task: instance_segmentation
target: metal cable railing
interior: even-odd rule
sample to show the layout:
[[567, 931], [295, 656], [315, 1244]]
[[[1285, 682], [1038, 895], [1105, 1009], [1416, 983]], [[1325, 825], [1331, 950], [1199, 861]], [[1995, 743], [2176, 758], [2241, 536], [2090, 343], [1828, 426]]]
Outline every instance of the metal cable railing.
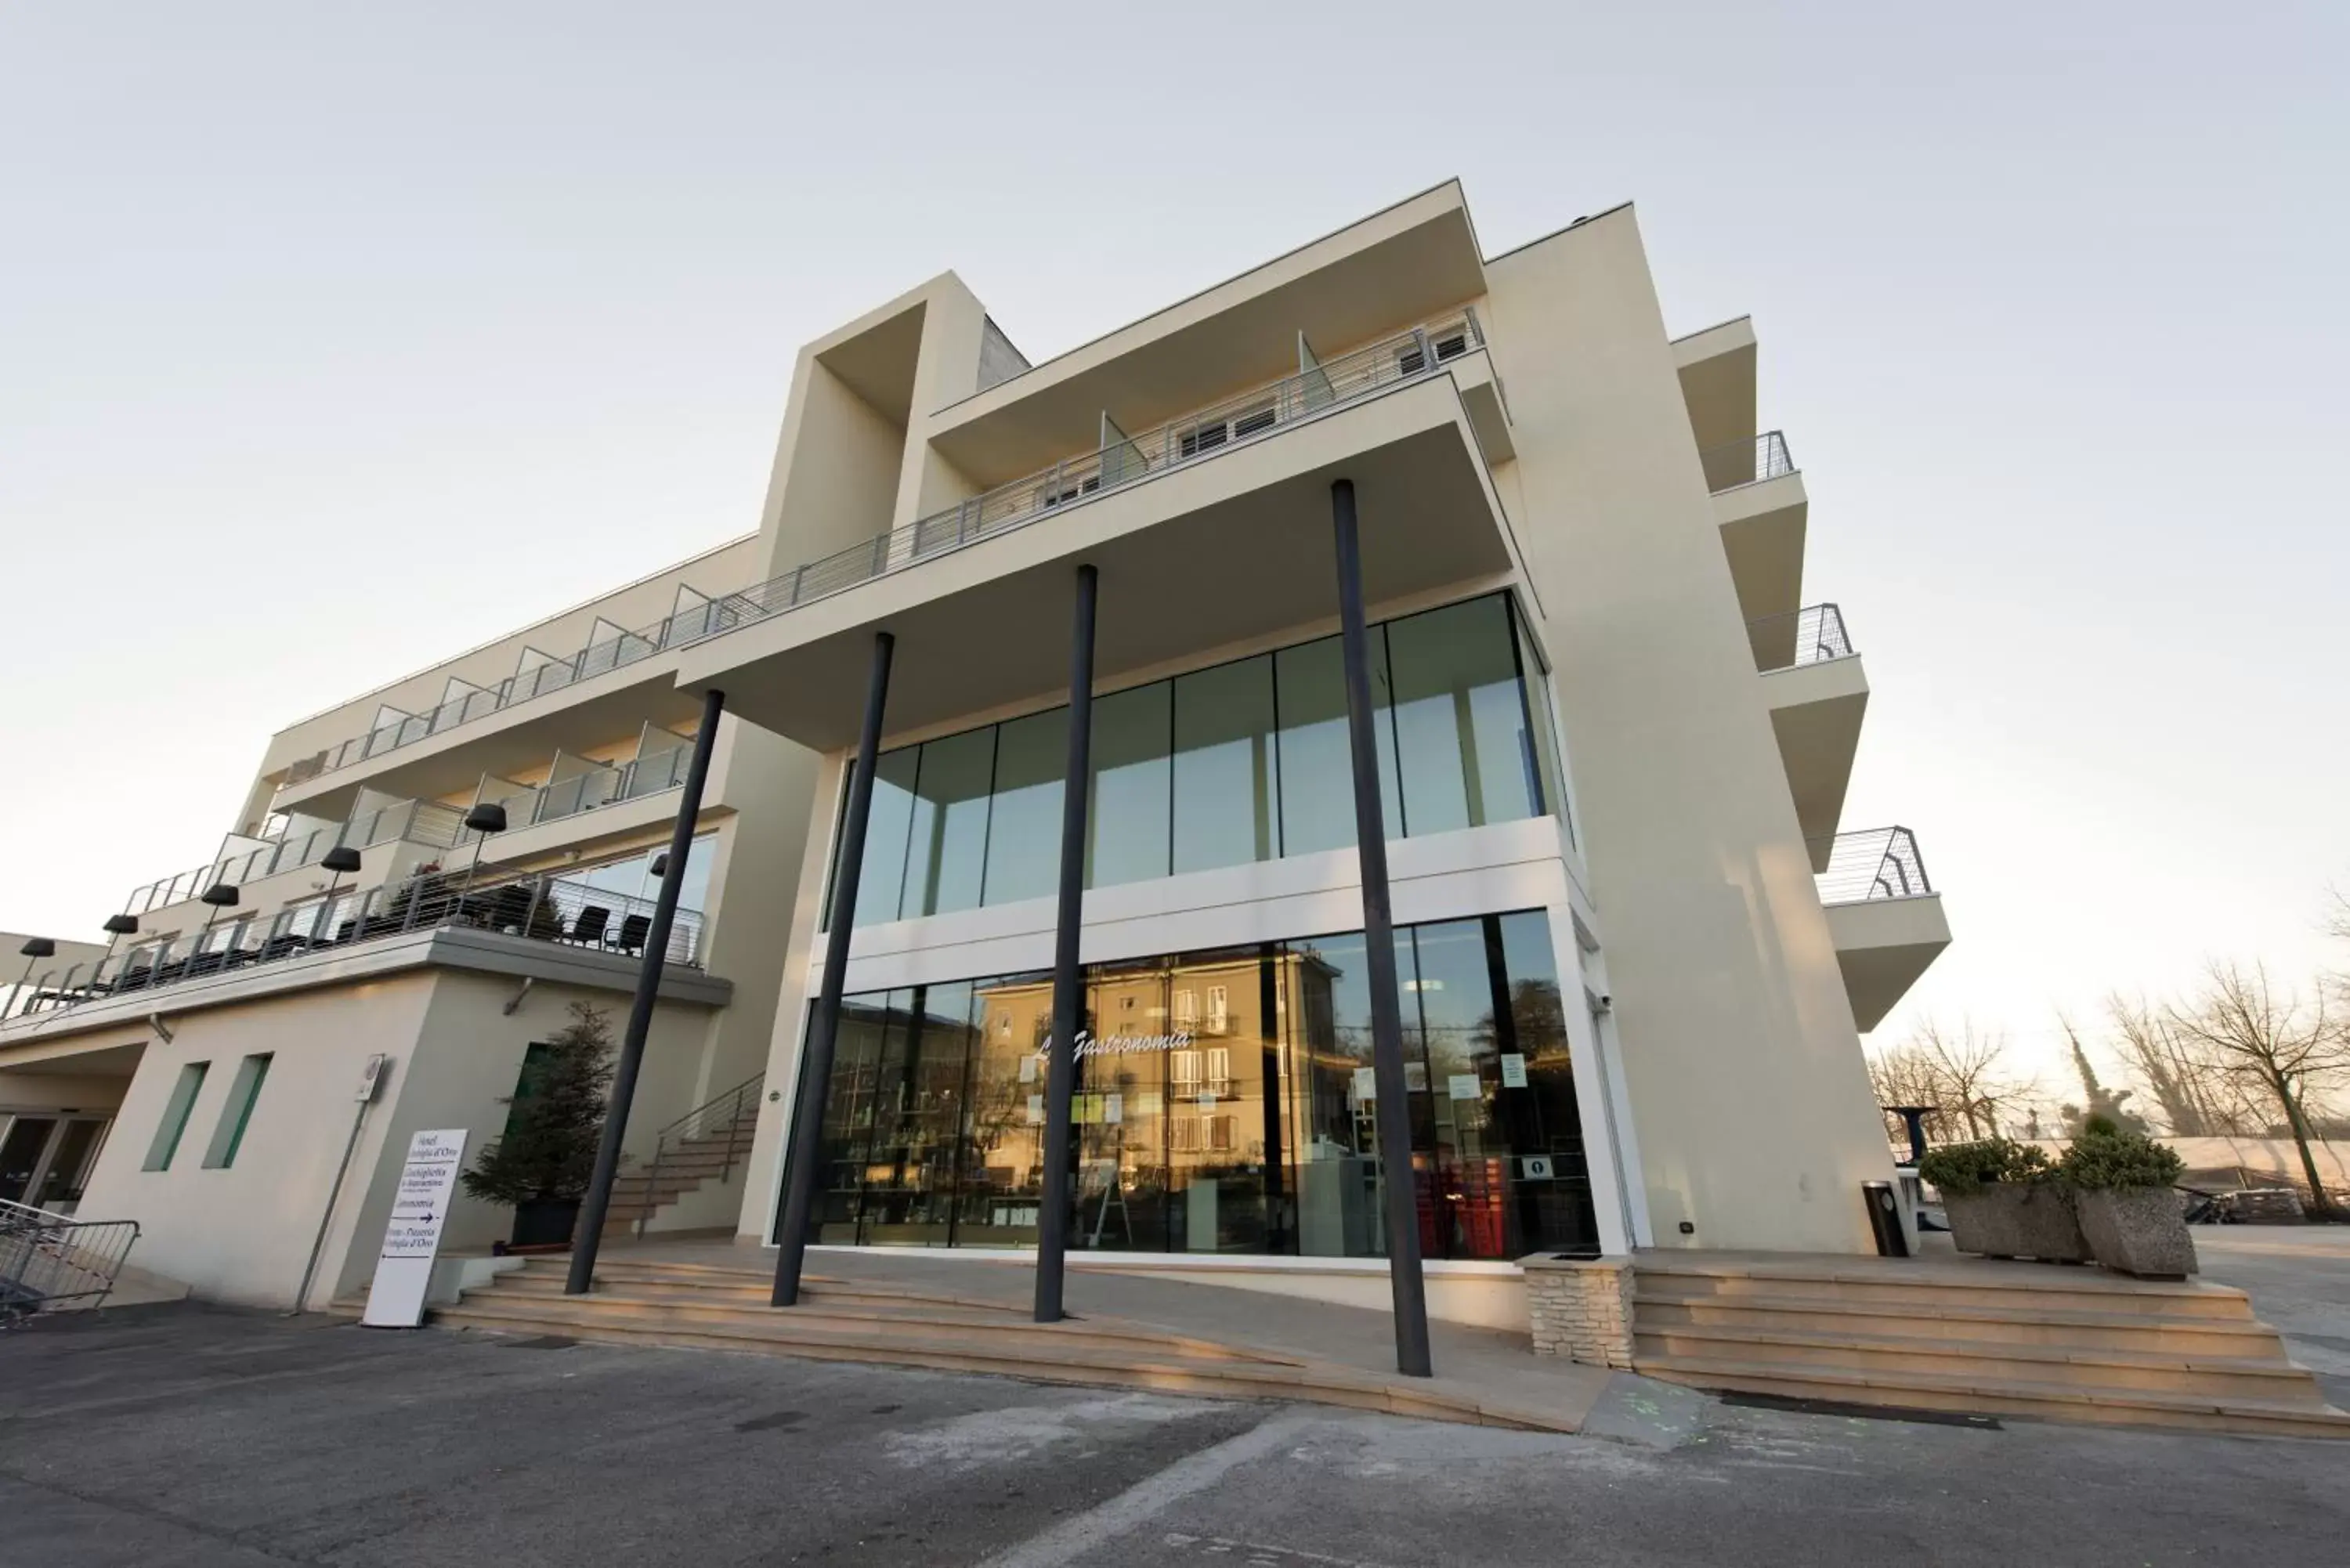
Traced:
[[[656, 1149], [646, 1174], [645, 1208], [636, 1220], [637, 1233], [641, 1236], [651, 1213], [663, 1201], [658, 1187], [664, 1164], [675, 1171], [689, 1145], [707, 1142], [720, 1160], [714, 1178], [723, 1183], [753, 1146], [754, 1129], [743, 1124], [754, 1119], [764, 1075], [762, 1072], [690, 1111], [661, 1128], [656, 1136]], [[711, 1179], [705, 1168], [698, 1165], [695, 1182]]]
[[285, 783], [301, 783], [671, 649], [723, 633], [1032, 521], [1051, 511], [1242, 443], [1418, 375], [1485, 345], [1474, 311], [1465, 309], [1175, 421], [996, 487], [922, 519], [653, 625], [592, 644], [569, 659], [549, 662], [418, 715], [404, 716], [292, 764]]
[[1705, 450], [1700, 455], [1709, 490], [1717, 493], [1795, 472], [1783, 432], [1774, 431], [1759, 435], [1750, 441], [1740, 441]]
[[719, 601], [704, 637], [763, 619], [1024, 524], [1053, 512], [1242, 444], [1419, 375], [1484, 346], [1474, 312], [1463, 311], [1322, 364], [1314, 369], [988, 490], [891, 532], [810, 563]]
[[1759, 670], [1767, 671], [1797, 667], [1850, 656], [1854, 650], [1838, 605], [1827, 603], [1784, 614], [1759, 618], [1748, 624]]
[[346, 823], [263, 841], [257, 846], [134, 889], [124, 904], [124, 911], [135, 916], [194, 898], [218, 882], [237, 886], [317, 864], [330, 849], [341, 845], [363, 850], [395, 839], [442, 849], [457, 846], [462, 829], [462, 812], [429, 802], [401, 801], [355, 815]]
[[1826, 864], [1815, 876], [1822, 901], [1827, 905], [1923, 896], [1933, 893], [1913, 832], [1902, 826], [1844, 833], [1810, 841], [1814, 846], [1827, 846]]
[[[588, 771], [543, 786], [522, 785], [504, 794], [483, 796], [505, 807], [509, 824], [508, 830], [555, 821], [680, 787], [689, 769], [692, 748], [689, 745], [664, 750], [616, 766]], [[454, 837], [455, 846], [465, 846], [483, 836], [460, 825]]]
[[38, 1314], [69, 1304], [102, 1305], [140, 1231], [136, 1220], [82, 1220], [11, 1201], [0, 1201], [0, 1328], [16, 1327]]
[[[213, 925], [197, 933], [126, 948], [96, 963], [45, 971], [23, 993], [17, 1017], [305, 956], [417, 930], [460, 926], [636, 957], [642, 954], [652, 922], [654, 902], [566, 878], [513, 876], [479, 881], [434, 868], [400, 881], [294, 905], [265, 919], [259, 916]], [[667, 964], [699, 968], [703, 921], [699, 910], [678, 909], [663, 956]]]

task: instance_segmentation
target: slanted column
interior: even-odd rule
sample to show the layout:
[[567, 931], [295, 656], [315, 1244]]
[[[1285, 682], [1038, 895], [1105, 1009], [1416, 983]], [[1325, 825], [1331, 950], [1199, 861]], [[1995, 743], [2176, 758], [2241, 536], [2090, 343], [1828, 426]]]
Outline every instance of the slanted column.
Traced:
[[1424, 1377], [1431, 1373], [1411, 1149], [1390, 897], [1368, 666], [1355, 492], [1350, 480], [1339, 479], [1332, 486], [1342, 639], [1342, 663], [1347, 697], [1366, 947], [1366, 972], [1371, 1005], [1377, 1118], [1399, 1371]]
[[618, 1057], [593, 1174], [576, 1221], [566, 1293], [575, 1295], [589, 1292], [639, 1072], [645, 1049], [686, 866], [690, 856], [724, 699], [722, 691], [713, 689], [704, 693], [702, 711], [679, 805], [669, 851], [670, 874], [663, 877], [643, 949], [630, 1012]]
[[894, 644], [891, 633], [876, 633], [868, 698], [832, 877], [834, 894], [818, 1006], [806, 1043], [785, 1157], [788, 1174], [778, 1234], [779, 1254], [770, 1303], [777, 1307], [796, 1304], [805, 1255], [806, 1232], [821, 1162], [822, 1121], [835, 1055], [843, 992], [855, 922], [874, 781]]
[[1045, 1113], [1034, 1316], [1040, 1323], [1058, 1322], [1063, 1316], [1065, 1257], [1070, 1212], [1071, 1110], [1076, 1064], [1076, 1040], [1085, 1014], [1083, 980], [1079, 961], [1089, 784], [1090, 714], [1097, 579], [1097, 568], [1087, 564], [1077, 567], [1070, 663], [1070, 691], [1051, 1030], [1045, 1088]]

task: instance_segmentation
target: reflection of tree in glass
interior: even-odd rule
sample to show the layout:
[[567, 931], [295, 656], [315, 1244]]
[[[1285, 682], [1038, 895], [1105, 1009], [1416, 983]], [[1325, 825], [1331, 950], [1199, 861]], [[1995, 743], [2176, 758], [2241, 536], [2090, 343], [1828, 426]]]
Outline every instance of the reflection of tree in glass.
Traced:
[[[1511, 982], [1510, 1003], [1515, 1051], [1526, 1058], [1528, 1066], [1566, 1064], [1571, 1055], [1558, 983], [1548, 979], [1523, 979]], [[1474, 1028], [1480, 1055], [1499, 1052], [1501, 1038], [1494, 1015], [1489, 1011]]]

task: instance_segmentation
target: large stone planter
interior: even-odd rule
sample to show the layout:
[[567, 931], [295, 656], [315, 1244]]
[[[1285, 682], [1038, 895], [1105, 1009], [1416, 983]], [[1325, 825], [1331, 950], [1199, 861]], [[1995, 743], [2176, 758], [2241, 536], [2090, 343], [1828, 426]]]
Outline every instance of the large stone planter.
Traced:
[[2199, 1271], [2194, 1245], [2176, 1194], [2167, 1187], [2081, 1190], [2075, 1194], [2081, 1228], [2097, 1262], [2107, 1268], [2142, 1277], [2179, 1279]]
[[2045, 1183], [1994, 1183], [1980, 1186], [1971, 1193], [1942, 1192], [1943, 1205], [1957, 1251], [1997, 1258], [2032, 1258], [2048, 1262], [2083, 1262], [2091, 1252], [2066, 1192]]

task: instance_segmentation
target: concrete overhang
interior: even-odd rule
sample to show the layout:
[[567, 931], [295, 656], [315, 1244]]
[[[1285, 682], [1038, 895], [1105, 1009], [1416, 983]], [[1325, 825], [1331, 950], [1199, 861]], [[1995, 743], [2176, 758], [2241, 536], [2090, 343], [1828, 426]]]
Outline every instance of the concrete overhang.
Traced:
[[1240, 391], [1298, 373], [1298, 335], [1326, 359], [1478, 298], [1486, 292], [1482, 264], [1460, 185], [1450, 182], [935, 412], [929, 435], [938, 452], [981, 489], [1003, 483], [1096, 446], [1104, 411], [1131, 433], [1151, 429]]
[[[625, 955], [467, 927], [444, 927], [359, 942], [323, 952], [88, 1002], [0, 1023], [0, 1070], [88, 1048], [85, 1041], [91, 1033], [206, 1010], [328, 987], [355, 984], [420, 968], [442, 967], [625, 992], [634, 991], [640, 961]], [[691, 968], [666, 966], [656, 992], [660, 1000], [713, 1008], [730, 1004], [733, 982]]]
[[1075, 566], [1089, 562], [1100, 570], [1096, 666], [1099, 683], [1336, 614], [1330, 483], [1346, 476], [1357, 485], [1367, 602], [1374, 604], [1503, 576], [1522, 567], [1456, 380], [1443, 374], [1420, 379], [1104, 494], [1049, 510], [1014, 528], [907, 564], [854, 587], [685, 649], [678, 680], [687, 691], [720, 687], [739, 716], [820, 752], [852, 744], [859, 727], [875, 632], [887, 629], [896, 639], [887, 727], [905, 734], [1065, 691]]
[[1750, 317], [1740, 317], [1674, 340], [1670, 346], [1696, 444], [1702, 452], [1753, 441], [1757, 434], [1756, 379], [1757, 345]]
[[1720, 531], [1743, 618], [1750, 623], [1770, 617], [1794, 615], [1802, 607], [1802, 582], [1807, 520], [1807, 497], [1801, 472], [1793, 472], [1718, 492], [1713, 498]]
[[1851, 776], [1868, 696], [1868, 686], [1858, 654], [1772, 670], [1760, 676], [1803, 833], [1811, 843], [1814, 872], [1825, 870]]
[[1866, 1033], [1876, 1028], [1952, 940], [1939, 893], [1827, 905], [1825, 910], [1857, 1030]]
[[273, 811], [298, 810], [331, 818], [346, 816], [362, 786], [400, 797], [428, 800], [475, 787], [484, 774], [504, 776], [546, 764], [558, 749], [576, 753], [632, 738], [647, 720], [664, 727], [697, 721], [700, 703], [676, 691], [678, 653], [671, 649], [295, 784], [282, 786], [272, 802]]

